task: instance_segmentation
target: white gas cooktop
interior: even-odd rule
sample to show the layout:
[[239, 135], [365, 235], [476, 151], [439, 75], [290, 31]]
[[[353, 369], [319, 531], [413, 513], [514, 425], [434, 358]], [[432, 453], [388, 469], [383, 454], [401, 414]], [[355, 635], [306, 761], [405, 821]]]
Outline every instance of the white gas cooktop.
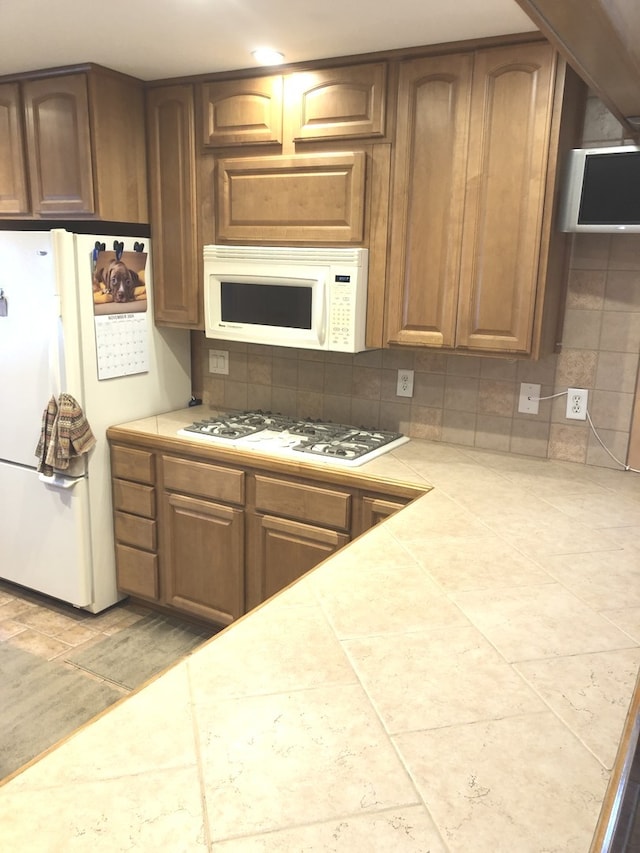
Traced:
[[268, 412], [257, 411], [222, 415], [198, 421], [183, 429], [179, 430], [179, 434], [190, 438], [275, 456], [325, 464], [336, 464], [341, 466], [356, 467], [409, 441], [409, 438], [400, 433], [351, 426], [307, 419], [295, 419]]

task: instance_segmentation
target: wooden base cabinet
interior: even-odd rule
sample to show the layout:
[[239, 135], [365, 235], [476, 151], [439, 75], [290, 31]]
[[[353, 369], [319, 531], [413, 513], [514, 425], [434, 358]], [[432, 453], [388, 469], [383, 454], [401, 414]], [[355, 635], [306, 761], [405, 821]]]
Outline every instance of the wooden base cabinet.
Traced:
[[256, 511], [249, 513], [247, 548], [247, 609], [250, 609], [292, 582], [350, 541], [354, 498], [351, 490], [293, 478], [271, 476], [257, 471], [252, 480], [252, 508]]
[[165, 493], [163, 511], [163, 541], [162, 554], [164, 589], [164, 603], [186, 613], [224, 625], [228, 624], [244, 613], [244, 510], [185, 495]]
[[154, 601], [159, 601], [159, 585], [155, 477], [155, 455], [147, 450], [118, 446], [111, 449], [112, 491], [113, 500], [116, 571], [118, 589], [129, 594]]
[[348, 543], [350, 538], [347, 534], [294, 520], [258, 514], [250, 518], [248, 532], [249, 554], [247, 584], [247, 610], [251, 609], [297, 579]]
[[364, 495], [362, 499], [360, 511], [361, 523], [359, 532], [365, 532], [382, 521], [401, 509], [406, 505], [406, 501], [392, 500], [383, 496], [377, 497]]
[[351, 475], [319, 469], [301, 472], [296, 464], [290, 473], [277, 464], [274, 470], [253, 467], [246, 458], [242, 462], [189, 447], [183, 454], [159, 440], [140, 441], [130, 447], [121, 436], [126, 432], [115, 427], [107, 431], [110, 440], [118, 589], [150, 604], [219, 625], [227, 625], [303, 575], [378, 522], [398, 510], [426, 490], [404, 485], [380, 492], [373, 482], [364, 483]]

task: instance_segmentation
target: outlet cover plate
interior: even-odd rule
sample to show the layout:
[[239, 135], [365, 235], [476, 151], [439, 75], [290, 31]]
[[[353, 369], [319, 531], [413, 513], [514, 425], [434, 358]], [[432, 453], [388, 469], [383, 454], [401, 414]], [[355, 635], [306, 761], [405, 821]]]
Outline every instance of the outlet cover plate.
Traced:
[[413, 397], [414, 370], [399, 369], [397, 377], [397, 386], [396, 395], [403, 397]]
[[588, 391], [584, 389], [574, 388], [568, 388], [567, 397], [566, 418], [571, 419], [586, 420], [587, 412]]
[[539, 400], [541, 389], [541, 385], [532, 383], [521, 383], [520, 388], [520, 392], [518, 408], [518, 412], [530, 414], [538, 414], [539, 410]]

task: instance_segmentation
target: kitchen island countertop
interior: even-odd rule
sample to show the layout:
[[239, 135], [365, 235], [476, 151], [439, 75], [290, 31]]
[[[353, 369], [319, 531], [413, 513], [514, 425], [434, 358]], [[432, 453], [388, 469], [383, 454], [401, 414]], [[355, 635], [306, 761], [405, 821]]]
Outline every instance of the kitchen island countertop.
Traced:
[[[433, 488], [140, 689], [7, 782], [0, 794], [0, 838], [4, 849], [32, 851], [118, 850], [217, 851], [416, 851], [436, 853], [587, 853], [594, 834], [640, 667], [640, 475], [414, 440], [354, 471]], [[189, 410], [126, 425], [132, 434], [170, 435], [195, 416]]]

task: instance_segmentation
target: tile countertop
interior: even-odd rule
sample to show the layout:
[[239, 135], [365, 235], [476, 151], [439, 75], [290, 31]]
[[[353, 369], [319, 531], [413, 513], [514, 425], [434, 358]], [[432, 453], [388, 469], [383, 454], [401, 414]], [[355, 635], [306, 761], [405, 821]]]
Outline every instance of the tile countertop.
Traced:
[[[368, 474], [435, 486], [433, 490], [378, 526], [113, 708], [5, 784], [0, 794], [0, 838], [4, 849], [32, 851], [261, 851], [411, 851], [417, 853], [586, 853], [590, 847], [640, 666], [640, 475], [414, 440], [363, 467]], [[182, 414], [130, 424], [133, 431], [173, 435]]]

